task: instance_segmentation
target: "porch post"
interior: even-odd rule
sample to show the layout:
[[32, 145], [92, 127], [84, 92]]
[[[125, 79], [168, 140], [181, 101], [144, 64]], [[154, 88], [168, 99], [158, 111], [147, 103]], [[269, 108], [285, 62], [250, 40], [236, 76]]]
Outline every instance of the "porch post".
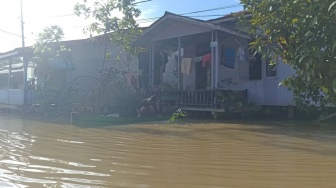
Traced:
[[181, 65], [180, 67], [181, 63], [181, 37], [178, 37], [178, 90], [182, 89], [181, 88], [181, 85], [180, 80], [181, 82], [180, 75], [181, 77], [180, 73], [181, 71], [180, 69]]
[[212, 31], [211, 36], [211, 41], [210, 45], [211, 49], [211, 58], [212, 56], [211, 61], [211, 79], [212, 77], [211, 82], [211, 89], [214, 89], [214, 82], [215, 78], [214, 80], [215, 76], [214, 74], [215, 70], [214, 72], [215, 63], [214, 58], [215, 60], [214, 53], [214, 31]]
[[24, 76], [23, 74], [23, 81], [24, 91], [23, 100], [23, 104], [26, 105], [27, 103], [27, 97], [28, 89], [27, 76], [28, 62], [26, 58], [24, 56], [23, 58], [23, 70], [24, 68], [23, 72]]
[[218, 31], [215, 32], [215, 37], [216, 45], [217, 43], [215, 50], [216, 48], [216, 65], [215, 70], [216, 74], [214, 75], [216, 75], [215, 80], [215, 86], [216, 90], [218, 88], [219, 78], [219, 62], [220, 64], [219, 59], [219, 48], [218, 35]]
[[7, 101], [8, 99], [7, 104], [10, 104], [10, 96], [11, 82], [12, 68], [12, 58], [10, 58], [9, 62], [8, 77], [8, 94]]
[[150, 66], [149, 68], [150, 84], [150, 88], [153, 89], [154, 87], [154, 71], [155, 55], [155, 43], [153, 42], [151, 42], [151, 46], [150, 55], [151, 56], [149, 66]]

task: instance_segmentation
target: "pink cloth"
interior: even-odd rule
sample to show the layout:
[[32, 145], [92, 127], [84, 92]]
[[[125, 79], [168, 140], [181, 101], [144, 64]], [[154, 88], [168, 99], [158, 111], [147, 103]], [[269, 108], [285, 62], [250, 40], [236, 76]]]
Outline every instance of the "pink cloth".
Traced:
[[211, 53], [207, 54], [202, 57], [202, 67], [206, 67], [206, 63], [208, 62], [211, 63], [212, 55]]

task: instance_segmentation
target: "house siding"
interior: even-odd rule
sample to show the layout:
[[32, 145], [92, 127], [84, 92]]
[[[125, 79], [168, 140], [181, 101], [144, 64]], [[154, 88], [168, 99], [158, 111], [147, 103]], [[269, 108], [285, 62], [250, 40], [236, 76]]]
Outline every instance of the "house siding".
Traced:
[[177, 22], [167, 26], [156, 33], [151, 39], [154, 41], [169, 39], [174, 38], [196, 34], [208, 32], [211, 32], [212, 30], [207, 28], [201, 27], [193, 24], [178, 22]]
[[[218, 81], [223, 80], [227, 78], [231, 78], [233, 82], [237, 83], [236, 87], [230, 88], [239, 90], [248, 89], [248, 100], [258, 105], [283, 106], [294, 105], [293, 94], [289, 91], [283, 86], [279, 86], [279, 83], [290, 76], [294, 74], [295, 72], [289, 65], [285, 64], [281, 61], [277, 66], [277, 77], [266, 77], [266, 65], [264, 61], [262, 64], [262, 80], [249, 80], [249, 65], [248, 58], [245, 58], [245, 61], [241, 62], [238, 56], [236, 54], [235, 68], [233, 69], [227, 68], [222, 65], [219, 65], [219, 76]], [[227, 47], [235, 48], [236, 52], [241, 45], [244, 47], [245, 45], [245, 57], [248, 54], [246, 45], [248, 41], [245, 39], [230, 36], [230, 37], [223, 38], [220, 42], [221, 46], [223, 45]]]
[[[67, 82], [68, 84], [79, 78], [83, 77], [83, 79], [79, 79], [77, 82], [84, 84], [83, 86], [88, 87], [97, 88], [97, 80], [91, 79], [87, 77], [92, 77], [100, 80], [100, 72], [102, 68], [102, 64], [104, 59], [104, 44], [96, 42], [89, 42], [84, 45], [74, 45], [69, 47], [71, 50], [72, 56], [71, 60], [76, 69], [72, 71], [68, 71], [67, 78]], [[120, 51], [118, 47], [108, 46], [108, 52], [111, 53], [111, 60], [105, 63], [105, 69], [108, 69], [112, 67], [116, 69], [121, 72], [127, 72], [137, 74], [139, 74], [138, 59], [135, 55], [131, 57], [131, 61], [127, 62], [126, 60], [126, 56], [122, 55], [120, 57], [122, 61], [118, 62], [114, 61]], [[124, 80], [124, 76], [121, 76], [116, 79]]]
[[263, 74], [264, 96], [264, 105], [273, 106], [283, 106], [294, 105], [293, 96], [292, 92], [287, 90], [287, 88], [283, 86], [279, 86], [280, 83], [285, 79], [295, 74], [295, 70], [292, 69], [289, 65], [285, 64], [284, 64], [281, 60], [277, 66], [277, 76], [275, 77], [266, 77], [266, 66], [264, 63], [263, 68]]

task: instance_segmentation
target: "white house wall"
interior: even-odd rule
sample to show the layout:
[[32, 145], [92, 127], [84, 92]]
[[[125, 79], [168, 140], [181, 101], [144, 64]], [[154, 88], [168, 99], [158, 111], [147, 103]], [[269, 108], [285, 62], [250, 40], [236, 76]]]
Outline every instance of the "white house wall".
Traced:
[[294, 74], [295, 72], [289, 65], [285, 64], [284, 64], [281, 60], [277, 66], [276, 73], [277, 77], [266, 77], [266, 67], [267, 66], [263, 65], [263, 69], [264, 95], [264, 105], [275, 106], [283, 106], [294, 105], [293, 96], [292, 92], [288, 91], [288, 89], [287, 88], [283, 86], [279, 86], [279, 83], [283, 81], [285, 79]]
[[[229, 89], [235, 89], [239, 90], [248, 89], [248, 100], [258, 105], [285, 106], [294, 105], [292, 93], [282, 86], [279, 86], [279, 83], [286, 78], [294, 74], [294, 70], [284, 63], [280, 62], [277, 67], [277, 76], [273, 78], [266, 77], [266, 65], [264, 61], [262, 64], [262, 80], [249, 80], [249, 65], [248, 58], [245, 58], [245, 61], [240, 61], [239, 55], [236, 55], [235, 68], [233, 69], [227, 68], [222, 65], [219, 65], [219, 75], [218, 82], [227, 78], [232, 78], [233, 82], [237, 83], [237, 87], [229, 87]], [[219, 41], [220, 47], [223, 45], [227, 47], [235, 48], [236, 53], [239, 47], [245, 47], [245, 56], [249, 57], [248, 56], [248, 47], [244, 45], [246, 45], [248, 41], [244, 39], [238, 37], [230, 37], [226, 37]]]
[[[69, 74], [68, 83], [72, 82], [72, 81], [81, 77], [87, 77], [89, 76], [100, 80], [100, 73], [104, 57], [104, 44], [96, 42], [88, 42], [83, 45], [75, 45], [70, 47], [72, 55], [72, 62], [75, 66], [75, 70], [71, 71]], [[126, 56], [121, 56], [122, 61], [118, 62], [114, 61], [120, 51], [120, 49], [116, 47], [108, 47], [109, 51], [111, 55], [110, 61], [105, 63], [105, 68], [107, 69], [113, 66], [116, 69], [122, 72], [130, 72], [135, 74], [139, 74], [138, 63], [138, 58], [133, 55], [130, 62], [126, 63]], [[97, 87], [97, 81], [92, 79], [87, 78], [83, 78], [82, 80], [93, 87]], [[123, 79], [122, 76], [118, 79]], [[80, 82], [80, 80], [77, 81]]]

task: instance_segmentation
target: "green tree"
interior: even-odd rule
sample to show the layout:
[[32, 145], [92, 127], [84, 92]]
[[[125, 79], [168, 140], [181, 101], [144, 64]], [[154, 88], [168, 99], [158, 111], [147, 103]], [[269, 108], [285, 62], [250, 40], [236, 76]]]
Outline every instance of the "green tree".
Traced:
[[70, 53], [70, 49], [66, 48], [62, 43], [64, 35], [62, 28], [55, 25], [44, 28], [42, 32], [38, 34], [36, 42], [33, 46], [34, 52], [33, 60], [37, 66], [33, 73], [37, 76], [38, 90], [35, 91], [35, 97], [34, 103], [40, 104], [39, 108], [35, 109], [41, 114], [52, 116], [68, 115], [70, 113], [72, 101], [72, 93], [65, 91], [66, 83], [66, 79], [63, 75], [65, 70], [67, 69], [59, 68], [52, 65], [58, 62], [66, 62], [70, 63], [71, 58]]
[[[87, 19], [92, 17], [94, 21], [86, 28], [84, 30], [85, 33], [90, 33], [91, 37], [94, 34], [103, 35], [105, 45], [105, 49], [103, 67], [106, 62], [110, 60], [110, 55], [107, 50], [109, 43], [113, 45], [120, 48], [120, 53], [126, 53], [137, 54], [137, 49], [132, 44], [135, 38], [139, 36], [141, 32], [140, 28], [135, 19], [140, 16], [141, 11], [136, 6], [135, 0], [96, 0], [92, 2], [88, 2], [87, 0], [83, 0], [83, 3], [78, 3], [74, 6], [74, 10], [75, 14], [79, 16], [83, 16]], [[120, 56], [119, 56], [114, 60], [119, 60]]]
[[49, 79], [55, 69], [50, 65], [56, 61], [69, 61], [70, 57], [69, 56], [69, 52], [70, 50], [65, 47], [61, 42], [64, 36], [63, 30], [60, 26], [53, 25], [45, 28], [44, 27], [43, 32], [39, 33], [36, 42], [33, 46], [34, 52], [33, 60], [37, 65], [37, 74], [39, 81], [46, 83], [50, 82], [49, 84], [53, 85], [51, 82], [56, 81]]
[[63, 29], [58, 26], [54, 25], [49, 27], [44, 28], [43, 32], [39, 33], [36, 42], [33, 47], [34, 49], [34, 61], [39, 64], [47, 64], [47, 63], [66, 56], [66, 54], [69, 50], [64, 47], [65, 46], [61, 44], [61, 40], [62, 40], [64, 36]]
[[[122, 90], [119, 79], [125, 75], [129, 71], [129, 67], [132, 64], [134, 56], [140, 50], [132, 45], [133, 40], [141, 34], [141, 30], [135, 19], [140, 16], [141, 11], [136, 6], [135, 0], [99, 0], [91, 1], [83, 0], [83, 3], [77, 3], [74, 7], [75, 14], [79, 16], [83, 16], [87, 19], [92, 19], [93, 21], [88, 27], [84, 29], [84, 33], [89, 33], [91, 36], [95, 34], [97, 35], [101, 35], [103, 40], [104, 46], [103, 61], [101, 65], [100, 76], [100, 82], [96, 98], [96, 109], [104, 105], [105, 105], [113, 99], [118, 100], [115, 96], [114, 90]], [[119, 54], [114, 57], [111, 57], [110, 48], [118, 49]], [[120, 66], [111, 66], [119, 63], [126, 66], [125, 70], [120, 69]], [[118, 103], [125, 102], [124, 100], [119, 100]], [[125, 95], [131, 93], [128, 90]]]
[[255, 40], [251, 43], [251, 47], [257, 51], [262, 53], [264, 58], [269, 58], [273, 64], [276, 64], [280, 58], [296, 70], [296, 74], [289, 78], [283, 81], [283, 84], [289, 88], [294, 94], [296, 103], [300, 106], [305, 108], [319, 105], [323, 107], [327, 104], [336, 104], [336, 37], [335, 33], [336, 19], [336, 0], [240, 0], [244, 7], [248, 11], [254, 16], [250, 19], [244, 21], [251, 35]]

